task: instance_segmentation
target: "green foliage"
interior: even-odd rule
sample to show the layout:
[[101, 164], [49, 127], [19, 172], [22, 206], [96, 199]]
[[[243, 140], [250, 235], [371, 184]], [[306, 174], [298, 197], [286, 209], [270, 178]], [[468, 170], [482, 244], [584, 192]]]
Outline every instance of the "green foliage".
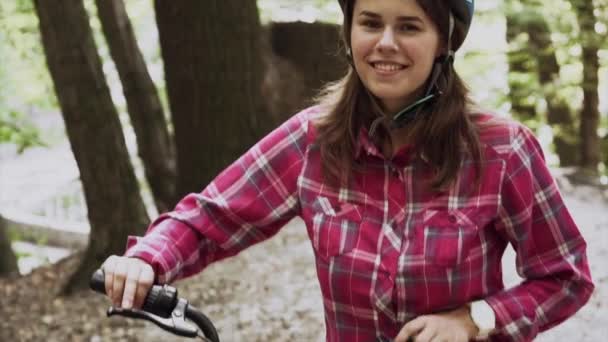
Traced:
[[[519, 93], [529, 93], [531, 98], [526, 99], [526, 103], [543, 103], [543, 94], [547, 91], [547, 87], [552, 87], [559, 98], [568, 99], [568, 105], [576, 112], [580, 107], [582, 100], [582, 92], [580, 86], [582, 80], [581, 45], [581, 37], [576, 15], [570, 0], [507, 0], [502, 9], [506, 15], [510, 15], [514, 23], [525, 30], [513, 38], [509, 46], [509, 56], [511, 63], [519, 63], [523, 70], [509, 73], [509, 79], [512, 84], [519, 87]], [[538, 68], [532, 54], [540, 53], [530, 46], [527, 29], [541, 24], [542, 20], [546, 23], [551, 33], [551, 51], [540, 51], [541, 54], [555, 54], [560, 70], [558, 84], [540, 84], [536, 72]], [[542, 105], [539, 109], [539, 118], [546, 117]], [[607, 1], [601, 0], [597, 4]]]
[[0, 61], [0, 92], [0, 143], [10, 142], [16, 144], [19, 152], [34, 145], [42, 145], [38, 130], [27, 120], [27, 114], [32, 107], [43, 108], [50, 108], [56, 106], [52, 85], [47, 71], [42, 48], [38, 31], [38, 22], [35, 15], [32, 2], [28, 0], [4, 1], [0, 3]]
[[[484, 106], [501, 111], [508, 111], [510, 107], [508, 92], [509, 80], [525, 86], [526, 102], [540, 104], [538, 110], [543, 111], [541, 92], [547, 85], [540, 85], [537, 76], [530, 73], [509, 73], [507, 66], [507, 55], [520, 61], [530, 70], [534, 69], [534, 62], [526, 48], [528, 40], [525, 34], [520, 36], [508, 47], [504, 41], [505, 14], [515, 13], [521, 21], [533, 21], [540, 16], [550, 27], [552, 45], [560, 66], [559, 98], [568, 99], [568, 103], [575, 111], [580, 108], [582, 97], [580, 86], [582, 77], [581, 42], [576, 15], [569, 0], [487, 0], [476, 4], [477, 11], [472, 32], [456, 59], [457, 68], [465, 80], [470, 84], [476, 99]], [[36, 140], [26, 121], [30, 109], [58, 109], [53, 87], [47, 70], [38, 30], [38, 23], [31, 0], [0, 1], [0, 61], [0, 120], [0, 141], [16, 141], [25, 147]], [[142, 1], [125, 1], [129, 15], [152, 77], [159, 88], [164, 107], [167, 108], [162, 61], [158, 43], [152, 0]], [[263, 24], [273, 20], [315, 20], [337, 23], [341, 21], [341, 13], [336, 0], [257, 0]], [[118, 77], [114, 69], [95, 13], [96, 9], [93, 0], [85, 0], [98, 47], [115, 101], [121, 113], [125, 112]], [[596, 31], [601, 38], [606, 36], [608, 24], [608, 0], [593, 0], [596, 8]], [[601, 39], [600, 57], [603, 68], [600, 74], [605, 75], [608, 63], [608, 39]], [[604, 108], [607, 108], [604, 90], [600, 94]], [[601, 89], [607, 89], [605, 76], [601, 80]], [[606, 127], [606, 122], [602, 119], [602, 127]], [[16, 120], [14, 113], [21, 113]]]
[[32, 2], [28, 0], [2, 1], [0, 5], [0, 59], [4, 62], [0, 63], [0, 77], [1, 85], [0, 108], [4, 111], [7, 107], [34, 106], [41, 108], [52, 108], [57, 106], [52, 83], [47, 68], [38, 28], [38, 21], [34, 11]]
[[43, 146], [47, 145], [40, 140], [38, 129], [28, 122], [22, 119], [20, 113], [11, 110], [7, 115], [3, 113], [0, 116], [0, 143], [7, 142], [14, 143], [18, 149], [18, 153], [22, 153], [26, 148], [36, 146]]

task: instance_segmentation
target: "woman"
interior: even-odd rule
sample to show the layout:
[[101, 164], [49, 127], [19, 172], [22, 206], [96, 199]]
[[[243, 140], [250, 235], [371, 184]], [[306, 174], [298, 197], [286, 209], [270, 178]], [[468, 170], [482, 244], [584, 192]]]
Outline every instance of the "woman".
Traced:
[[[472, 110], [466, 88], [452, 66], [454, 54], [466, 36], [473, 12], [473, 0], [340, 0], [344, 15], [344, 39], [351, 67], [345, 78], [328, 88], [318, 105], [297, 114], [262, 140], [214, 180], [202, 193], [187, 195], [172, 212], [159, 216], [143, 238], [130, 238], [125, 257], [111, 256], [104, 264], [107, 292], [117, 306], [139, 307], [152, 282], [165, 283], [197, 273], [212, 262], [228, 257], [272, 236], [294, 216], [302, 216], [315, 253], [317, 273], [324, 300], [327, 341], [341, 341], [461, 341], [480, 339], [526, 341], [571, 316], [587, 301], [593, 290], [585, 252], [586, 244], [565, 207], [532, 133], [522, 125]], [[518, 271], [526, 280], [519, 285], [505, 290], [501, 275], [501, 257], [508, 242], [516, 249]]]

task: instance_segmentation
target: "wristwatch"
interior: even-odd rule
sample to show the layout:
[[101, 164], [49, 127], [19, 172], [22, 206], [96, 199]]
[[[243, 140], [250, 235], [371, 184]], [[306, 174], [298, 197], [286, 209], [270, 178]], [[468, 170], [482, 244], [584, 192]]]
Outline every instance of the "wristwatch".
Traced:
[[470, 315], [473, 321], [479, 330], [477, 336], [475, 336], [475, 340], [481, 340], [485, 339], [494, 331], [495, 327], [495, 314], [493, 310], [487, 302], [483, 300], [478, 300], [470, 303]]

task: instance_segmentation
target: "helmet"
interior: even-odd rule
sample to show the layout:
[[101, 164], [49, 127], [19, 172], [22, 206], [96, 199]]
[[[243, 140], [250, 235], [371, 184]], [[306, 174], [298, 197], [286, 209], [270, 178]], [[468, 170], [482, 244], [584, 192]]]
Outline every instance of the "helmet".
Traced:
[[[445, 0], [449, 5], [453, 15], [455, 19], [463, 24], [464, 28], [464, 34], [463, 41], [466, 36], [470, 27], [472, 21], [474, 10], [474, 0]], [[338, 0], [340, 6], [342, 10], [345, 15], [348, 13], [347, 6], [352, 6], [353, 0]], [[459, 48], [459, 46], [456, 46], [455, 49]]]
[[[470, 27], [474, 11], [474, 0], [441, 0], [446, 2], [451, 10], [450, 21], [450, 29], [448, 37], [448, 53], [444, 56], [442, 61], [436, 61], [429, 79], [426, 91], [424, 95], [412, 104], [403, 109], [393, 116], [390, 126], [392, 128], [401, 127], [415, 119], [420, 111], [421, 108], [435, 99], [443, 93], [436, 86], [439, 75], [450, 70], [453, 61], [454, 51], [458, 49], [466, 37]], [[464, 34], [460, 43], [455, 46], [451, 46], [451, 40], [454, 21], [460, 22], [464, 29]], [[354, 0], [338, 0], [340, 6], [345, 17], [352, 14], [352, 7]], [[370, 129], [370, 134], [374, 131], [376, 124], [382, 120], [380, 116], [372, 125]], [[347, 55], [352, 65], [352, 57], [350, 54], [350, 47], [347, 46]]]

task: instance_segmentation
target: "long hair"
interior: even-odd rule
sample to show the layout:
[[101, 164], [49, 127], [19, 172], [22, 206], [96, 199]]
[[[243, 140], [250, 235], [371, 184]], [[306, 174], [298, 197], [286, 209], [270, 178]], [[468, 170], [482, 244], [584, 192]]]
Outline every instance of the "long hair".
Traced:
[[[476, 175], [475, 184], [479, 183], [482, 171], [481, 164], [482, 155], [478, 132], [472, 118], [472, 102], [469, 98], [469, 90], [449, 62], [449, 68], [443, 70], [437, 82], [437, 86], [442, 94], [429, 105], [425, 106], [414, 121], [409, 124], [408, 139], [414, 145], [419, 156], [430, 165], [433, 171], [430, 187], [434, 190], [441, 190], [447, 188], [456, 180], [462, 163], [468, 156], [475, 164]], [[350, 181], [353, 171], [357, 166], [355, 162], [355, 151], [356, 141], [360, 128], [369, 126], [374, 119], [383, 114], [365, 88], [351, 63], [349, 70], [343, 78], [326, 86], [317, 99], [317, 103], [327, 112], [315, 124], [317, 132], [317, 143], [320, 149], [324, 177], [332, 186], [341, 186]], [[446, 43], [448, 35], [449, 9], [443, 0], [417, 0], [417, 2], [438, 28], [441, 41]], [[342, 39], [345, 47], [350, 47], [350, 33], [352, 25], [353, 0], [346, 10], [342, 30]], [[457, 21], [452, 38], [452, 46], [459, 47], [464, 39], [464, 27]], [[390, 139], [389, 128], [379, 129], [375, 141], [392, 143]]]

